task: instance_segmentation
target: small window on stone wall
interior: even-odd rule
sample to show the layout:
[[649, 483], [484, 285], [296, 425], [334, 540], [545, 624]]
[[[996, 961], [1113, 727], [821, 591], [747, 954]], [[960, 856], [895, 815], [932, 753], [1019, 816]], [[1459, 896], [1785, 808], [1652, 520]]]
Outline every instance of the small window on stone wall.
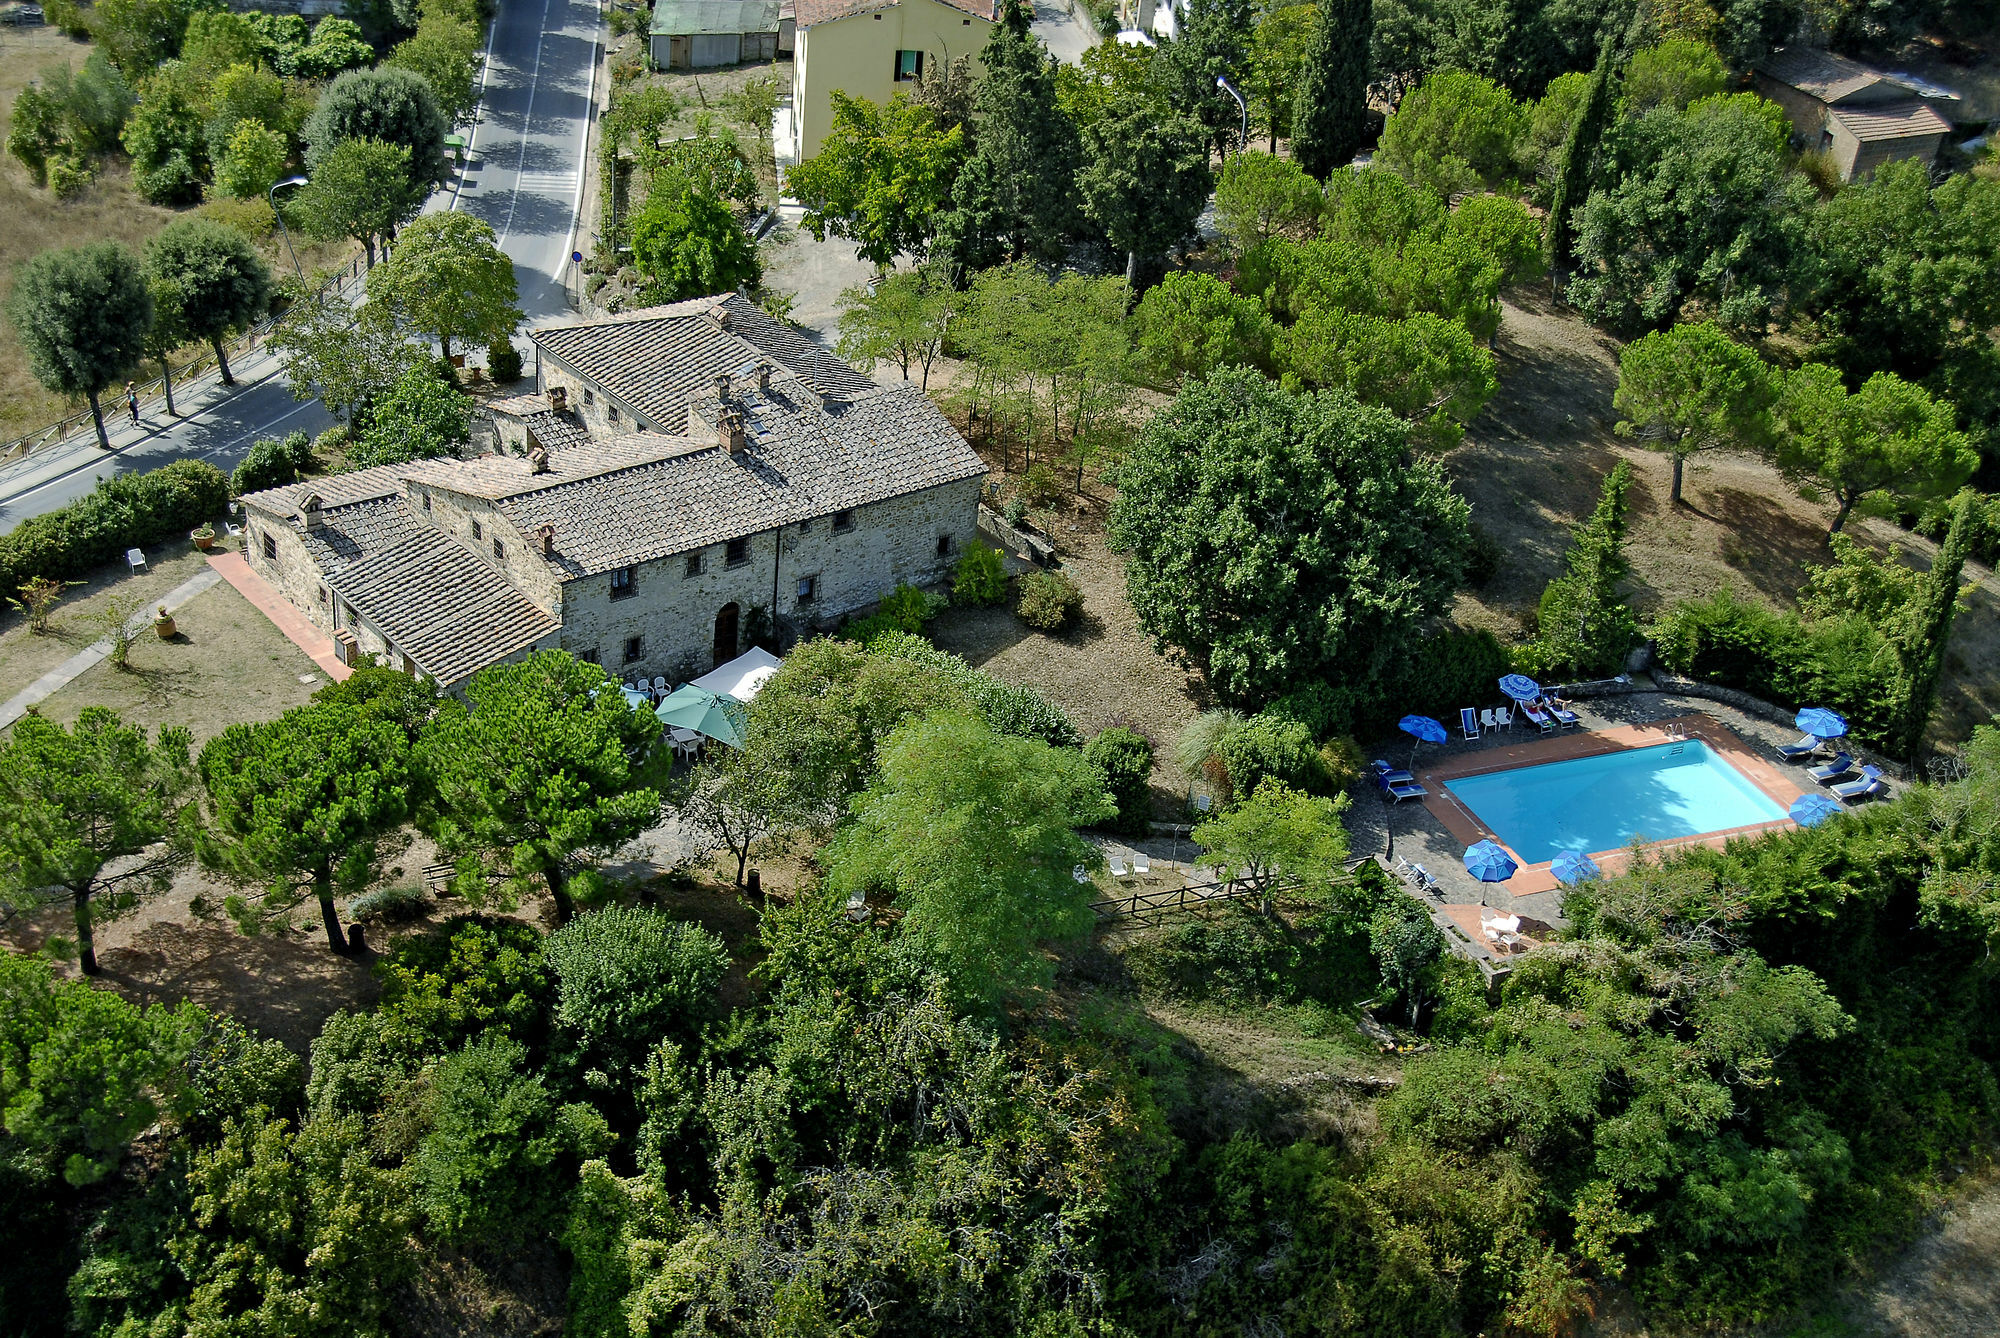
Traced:
[[327, 588], [323, 585], [318, 588], [318, 599], [321, 604], [325, 605], [329, 603], [329, 593]]
[[725, 565], [732, 567], [749, 562], [749, 538], [743, 537], [727, 540]]
[[630, 567], [613, 570], [610, 575], [610, 598], [615, 599], [629, 597], [635, 593], [633, 582], [634, 569]]
[[607, 406], [606, 415], [609, 422], [614, 424], [620, 422], [620, 411], [616, 405]]
[[420, 494], [422, 509], [428, 512], [432, 509], [432, 502], [431, 495], [426, 492]]
[[505, 552], [502, 540], [496, 537], [492, 541], [492, 549], [493, 555], [496, 560], [504, 560]]
[[476, 519], [471, 522], [472, 537], [476, 540], [483, 538], [483, 529], [481, 523]]
[[684, 574], [687, 579], [700, 576], [703, 571], [703, 555], [699, 552], [687, 554]]
[[818, 592], [818, 576], [815, 574], [802, 577], [798, 580], [797, 591], [797, 601], [802, 604], [814, 602]]
[[855, 527], [855, 513], [851, 510], [844, 510], [836, 513], [833, 518], [832, 527], [835, 533], [842, 533], [852, 531]]
[[583, 399], [584, 403], [588, 406], [595, 404], [594, 391], [586, 386], [582, 391]]
[[643, 637], [635, 636], [626, 639], [624, 647], [623, 657], [626, 664], [631, 664], [643, 658], [644, 650]]
[[274, 536], [267, 533], [261, 536], [261, 545], [264, 558], [268, 561], [276, 562], [278, 556], [277, 547]]
[[937, 536], [936, 551], [938, 557], [948, 557], [952, 551], [952, 540], [950, 535], [946, 534]]
[[599, 663], [600, 653], [598, 649], [592, 648], [577, 653], [577, 658], [584, 663], [595, 664]]

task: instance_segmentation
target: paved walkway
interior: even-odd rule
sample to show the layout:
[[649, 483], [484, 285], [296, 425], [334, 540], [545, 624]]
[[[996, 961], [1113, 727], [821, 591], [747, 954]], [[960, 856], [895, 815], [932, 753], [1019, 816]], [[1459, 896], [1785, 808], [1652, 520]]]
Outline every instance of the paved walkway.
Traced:
[[[93, 643], [43, 675], [0, 706], [0, 730], [9, 727], [35, 706], [109, 656], [112, 644], [108, 637]], [[198, 573], [169, 591], [157, 604], [163, 604], [171, 615], [191, 600], [220, 582], [222, 577], [215, 569]], [[150, 608], [133, 616], [125, 625], [129, 635], [138, 635], [150, 628], [156, 613]]]
[[320, 631], [287, 600], [251, 569], [241, 554], [228, 553], [209, 556], [208, 561], [218, 579], [224, 579], [269, 619], [276, 628], [301, 649], [335, 682], [351, 677], [353, 670], [339, 659], [333, 641]]

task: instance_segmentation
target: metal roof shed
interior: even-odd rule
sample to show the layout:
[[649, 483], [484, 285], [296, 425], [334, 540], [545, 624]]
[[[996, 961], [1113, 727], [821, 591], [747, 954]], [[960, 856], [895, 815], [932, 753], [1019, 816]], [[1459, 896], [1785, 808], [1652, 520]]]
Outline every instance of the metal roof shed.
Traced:
[[650, 36], [650, 55], [655, 68], [707, 68], [776, 58], [779, 23], [779, 0], [658, 0], [654, 7]]

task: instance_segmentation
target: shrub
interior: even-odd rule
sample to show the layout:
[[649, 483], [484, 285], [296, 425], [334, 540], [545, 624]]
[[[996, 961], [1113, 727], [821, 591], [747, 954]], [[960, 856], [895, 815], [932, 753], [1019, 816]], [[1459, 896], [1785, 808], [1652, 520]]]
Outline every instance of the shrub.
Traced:
[[1011, 526], [1020, 527], [1027, 519], [1027, 504], [1023, 498], [1017, 496], [1008, 499], [1002, 509], [1003, 518]]
[[0, 539], [0, 597], [16, 594], [25, 582], [37, 576], [60, 579], [81, 574], [121, 556], [125, 550], [177, 538], [224, 510], [229, 500], [229, 481], [213, 466], [198, 460], [179, 460], [147, 473], [100, 480], [93, 493], [61, 509], [26, 519]]
[[691, 1041], [714, 1010], [716, 990], [730, 961], [721, 941], [697, 924], [673, 921], [657, 910], [611, 905], [572, 921], [547, 939], [543, 952], [557, 980], [556, 1024], [570, 1035], [587, 1063], [636, 1073], [662, 1036]]
[[434, 902], [425, 889], [415, 885], [396, 885], [375, 890], [354, 898], [349, 905], [349, 917], [355, 920], [378, 918], [389, 924], [407, 923], [423, 917]]
[[1305, 725], [1314, 739], [1321, 739], [1350, 731], [1355, 714], [1355, 694], [1352, 688], [1318, 681], [1281, 697], [1266, 706], [1260, 714], [1274, 718], [1284, 717], [1296, 720]]
[[233, 494], [240, 496], [294, 482], [303, 474], [315, 469], [317, 462], [311, 441], [303, 431], [296, 431], [281, 439], [265, 438], [254, 443], [230, 476], [230, 488]]
[[1007, 578], [1003, 559], [997, 550], [982, 543], [975, 542], [965, 550], [956, 567], [952, 596], [955, 602], [976, 606], [997, 606], [1005, 600]]
[[1366, 762], [1365, 755], [1356, 741], [1351, 737], [1343, 735], [1328, 740], [1320, 746], [1317, 756], [1323, 784], [1328, 791], [1337, 792], [1351, 789], [1361, 780]]
[[1020, 495], [1032, 506], [1042, 508], [1051, 507], [1064, 498], [1068, 491], [1063, 482], [1049, 465], [1043, 462], [1039, 462], [1028, 468], [1019, 485]]
[[494, 382], [500, 384], [508, 384], [520, 379], [523, 361], [519, 351], [509, 339], [496, 339], [487, 349], [488, 372]]
[[1143, 835], [1147, 831], [1151, 808], [1149, 781], [1153, 755], [1152, 745], [1142, 734], [1126, 726], [1113, 726], [1102, 731], [1090, 740], [1084, 750], [1085, 758], [1105, 773], [1108, 791], [1118, 807], [1118, 813], [1108, 825], [1112, 830], [1129, 835]]
[[1490, 533], [1475, 522], [1469, 525], [1469, 542], [1463, 581], [1467, 589], [1484, 590], [1497, 574], [1504, 559], [1504, 551]]
[[1489, 631], [1452, 629], [1426, 637], [1418, 643], [1413, 654], [1391, 667], [1370, 697], [1356, 712], [1355, 733], [1389, 729], [1404, 713], [1419, 713], [1452, 720], [1458, 708], [1494, 698], [1498, 678], [1514, 669], [1511, 653]]
[[1037, 570], [1023, 576], [1019, 583], [1018, 616], [1029, 626], [1046, 631], [1060, 630], [1082, 609], [1083, 597], [1081, 590], [1071, 578], [1059, 572]]
[[899, 630], [912, 633], [920, 633], [928, 622], [934, 618], [946, 602], [942, 597], [930, 594], [913, 585], [902, 583], [880, 601], [878, 615], [888, 619]]
[[1215, 752], [1225, 770], [1231, 798], [1248, 798], [1266, 777], [1275, 778], [1290, 788], [1318, 793], [1324, 788], [1315, 738], [1305, 724], [1288, 716], [1260, 713], [1222, 735]]
[[1063, 711], [1031, 688], [1002, 681], [972, 667], [962, 657], [940, 650], [915, 634], [889, 630], [869, 642], [870, 652], [928, 667], [961, 691], [992, 731], [1023, 738], [1039, 739], [1058, 747], [1082, 747], [1082, 736]]

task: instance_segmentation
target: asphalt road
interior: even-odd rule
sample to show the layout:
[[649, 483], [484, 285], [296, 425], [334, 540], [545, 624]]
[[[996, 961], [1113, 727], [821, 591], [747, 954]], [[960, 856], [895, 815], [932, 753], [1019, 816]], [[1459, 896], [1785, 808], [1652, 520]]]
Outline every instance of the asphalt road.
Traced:
[[[502, 0], [490, 40], [480, 118], [470, 132], [469, 161], [459, 178], [434, 195], [428, 209], [460, 208], [489, 221], [515, 266], [521, 307], [531, 322], [567, 312], [561, 273], [574, 246], [572, 233], [584, 159], [600, 19], [597, 0]], [[256, 439], [301, 430], [317, 433], [332, 421], [318, 401], [295, 401], [275, 362], [259, 353], [239, 360], [236, 387], [224, 389], [211, 378], [177, 391], [180, 418], [169, 417], [156, 401], [143, 406], [143, 422], [135, 429], [113, 394], [103, 401], [114, 450], [105, 453], [88, 430], [27, 459], [0, 465], [0, 531], [86, 495], [100, 478], [156, 468], [176, 458], [203, 458], [229, 471]]]

